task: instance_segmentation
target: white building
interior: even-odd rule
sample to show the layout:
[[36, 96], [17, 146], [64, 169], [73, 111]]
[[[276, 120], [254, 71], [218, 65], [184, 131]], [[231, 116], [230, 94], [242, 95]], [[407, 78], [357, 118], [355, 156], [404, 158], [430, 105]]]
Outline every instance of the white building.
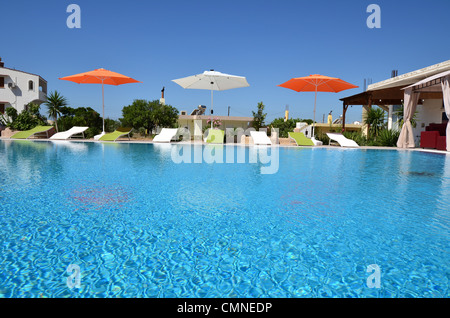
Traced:
[[[448, 120], [445, 114], [444, 106], [441, 92], [437, 92], [435, 93], [422, 93], [417, 106], [415, 118], [416, 126], [413, 130], [416, 143], [419, 146], [421, 132], [426, 130], [424, 128], [430, 124], [438, 124]], [[398, 87], [403, 88], [433, 75], [450, 70], [450, 60], [440, 63], [407, 73], [399, 76], [382, 81], [368, 86], [368, 91], [378, 91]], [[399, 129], [397, 123], [397, 117], [395, 113], [396, 109], [401, 106], [395, 105], [388, 105], [388, 129], [395, 128]], [[402, 94], [405, 92], [402, 89]]]
[[45, 102], [47, 97], [47, 81], [38, 75], [5, 67], [0, 57], [0, 114], [4, 114], [7, 107], [14, 107], [18, 113], [22, 112], [30, 102], [38, 104]]
[[[416, 70], [375, 83], [368, 86], [367, 91], [341, 99], [343, 102], [343, 108], [344, 116], [348, 106], [357, 105], [363, 105], [363, 110], [362, 114], [363, 120], [367, 109], [375, 105], [380, 107], [387, 112], [388, 126], [389, 129], [399, 129], [397, 120], [398, 120], [397, 112], [402, 106], [406, 87], [431, 76], [450, 70], [450, 60]], [[416, 125], [413, 131], [416, 146], [419, 146], [420, 140], [421, 132], [425, 131], [427, 126], [431, 124], [442, 124], [448, 121], [444, 109], [443, 96], [441, 91], [432, 91], [428, 92], [422, 92], [416, 109], [415, 119]]]

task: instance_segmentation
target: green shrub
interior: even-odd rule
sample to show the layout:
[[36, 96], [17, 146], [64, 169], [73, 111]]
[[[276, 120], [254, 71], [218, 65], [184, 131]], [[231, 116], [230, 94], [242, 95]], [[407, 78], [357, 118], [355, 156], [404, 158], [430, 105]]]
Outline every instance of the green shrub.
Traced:
[[401, 133], [397, 130], [392, 130], [384, 129], [379, 132], [377, 139], [377, 141], [380, 146], [393, 147], [395, 147], [400, 134]]
[[354, 140], [358, 145], [363, 146], [376, 146], [395, 147], [400, 134], [400, 132], [396, 130], [382, 129], [378, 131], [378, 136], [374, 137], [370, 136], [370, 137], [365, 136], [362, 132], [344, 132], [343, 135], [347, 138]]
[[291, 118], [284, 122], [284, 118], [277, 118], [273, 120], [269, 126], [270, 126], [274, 128], [278, 128], [279, 132], [279, 137], [282, 138], [288, 138], [288, 132], [293, 132], [295, 127], [296, 127], [296, 122], [307, 122], [308, 124], [312, 124], [312, 120], [307, 119], [305, 120], [297, 118]]
[[352, 132], [346, 131], [342, 134], [347, 138], [353, 140], [360, 146], [366, 146], [370, 144], [373, 140], [368, 139], [362, 132], [358, 132], [354, 131]]
[[6, 122], [7, 126], [11, 128], [12, 130], [16, 130], [23, 131], [31, 129], [39, 125], [47, 125], [46, 118], [42, 116], [39, 112], [40, 106], [36, 104], [32, 103], [28, 104], [26, 109], [24, 109], [19, 115], [14, 108], [7, 108], [6, 112], [12, 121]]
[[327, 137], [326, 133], [322, 133], [321, 131], [319, 132], [315, 135], [316, 140], [322, 141], [323, 143], [323, 145], [328, 145], [330, 144], [330, 140], [328, 136]]

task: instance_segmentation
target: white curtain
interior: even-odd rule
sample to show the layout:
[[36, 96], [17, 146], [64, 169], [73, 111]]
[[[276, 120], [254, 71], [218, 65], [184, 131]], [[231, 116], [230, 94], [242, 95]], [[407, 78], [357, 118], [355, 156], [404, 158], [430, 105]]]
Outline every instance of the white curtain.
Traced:
[[[449, 118], [450, 119], [450, 75], [449, 75], [445, 77], [441, 83], [443, 95], [444, 105], [445, 111], [448, 119]], [[450, 151], [450, 121], [449, 121], [447, 125], [446, 132], [446, 147], [447, 151]]]
[[397, 147], [402, 148], [414, 148], [415, 144], [413, 132], [413, 128], [411, 124], [411, 120], [416, 110], [419, 98], [419, 93], [413, 92], [412, 87], [406, 89], [404, 95], [404, 110], [403, 117], [404, 121], [402, 129], [399, 137], [397, 143]]

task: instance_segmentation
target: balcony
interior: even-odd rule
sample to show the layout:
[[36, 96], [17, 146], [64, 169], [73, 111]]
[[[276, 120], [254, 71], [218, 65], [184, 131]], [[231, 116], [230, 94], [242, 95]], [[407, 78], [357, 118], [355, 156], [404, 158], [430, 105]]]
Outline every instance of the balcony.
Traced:
[[39, 91], [39, 101], [44, 102], [47, 100], [47, 94], [42, 91]]

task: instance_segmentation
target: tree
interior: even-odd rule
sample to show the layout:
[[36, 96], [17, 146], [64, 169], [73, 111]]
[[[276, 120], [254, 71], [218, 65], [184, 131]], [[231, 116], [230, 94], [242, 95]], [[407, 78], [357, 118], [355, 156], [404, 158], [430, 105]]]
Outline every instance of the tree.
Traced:
[[264, 102], [259, 102], [257, 106], [257, 112], [252, 111], [253, 117], [253, 127], [257, 130], [258, 130], [262, 127], [265, 126], [265, 122], [264, 122], [267, 115], [267, 113], [264, 113], [264, 111], [265, 105], [262, 103]]
[[178, 120], [178, 116], [179, 112], [175, 107], [168, 105], [162, 104], [157, 100], [150, 102], [151, 106], [150, 106], [153, 111], [152, 116], [156, 127], [161, 127], [170, 128], [174, 127]]
[[121, 126], [121, 122], [120, 121], [108, 118], [105, 118], [105, 131], [108, 132], [113, 132]]
[[363, 122], [364, 124], [369, 126], [369, 131], [370, 135], [374, 138], [376, 138], [381, 130], [385, 127], [385, 114], [384, 110], [378, 107], [374, 108], [370, 108], [367, 112]]
[[138, 131], [144, 128], [147, 133], [151, 133], [156, 127], [174, 127], [178, 119], [178, 110], [170, 105], [163, 105], [158, 100], [150, 101], [140, 99], [134, 100], [131, 105], [123, 107], [122, 112], [122, 118], [119, 119], [123, 126], [131, 127]]
[[132, 104], [128, 106], [123, 107], [122, 112], [122, 118], [119, 119], [123, 126], [131, 127], [138, 130], [143, 126], [147, 131], [151, 131], [154, 127], [154, 123], [152, 119], [151, 113], [151, 109], [148, 101], [140, 99], [134, 100]]
[[66, 107], [68, 105], [67, 101], [68, 100], [56, 91], [54, 91], [47, 97], [47, 101], [45, 103], [46, 107], [47, 105], [47, 110], [48, 116], [54, 120], [56, 128], [57, 133], [58, 131], [58, 123], [57, 121], [58, 117], [61, 113], [61, 109], [62, 107]]
[[[65, 131], [75, 126], [82, 126], [89, 127], [85, 132], [86, 138], [91, 138], [98, 134], [102, 131], [102, 119], [99, 113], [89, 107], [85, 107], [73, 108], [65, 106], [60, 108], [60, 117], [58, 120], [58, 124], [61, 129]], [[109, 121], [105, 120], [105, 128], [107, 132], [110, 132], [109, 127], [108, 122]]]

